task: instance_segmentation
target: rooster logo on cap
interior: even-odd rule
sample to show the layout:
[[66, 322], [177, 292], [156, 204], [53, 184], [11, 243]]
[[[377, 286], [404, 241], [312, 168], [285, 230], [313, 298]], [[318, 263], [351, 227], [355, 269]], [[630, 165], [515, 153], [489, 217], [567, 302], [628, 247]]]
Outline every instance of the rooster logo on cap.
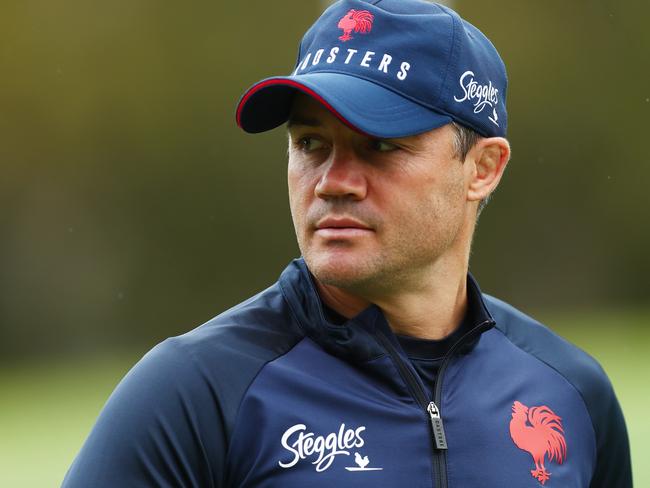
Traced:
[[374, 18], [373, 14], [366, 10], [360, 10], [350, 9], [343, 18], [341, 18], [338, 24], [338, 28], [343, 30], [343, 34], [338, 38], [344, 42], [354, 38], [350, 35], [352, 31], [366, 34], [371, 31]]

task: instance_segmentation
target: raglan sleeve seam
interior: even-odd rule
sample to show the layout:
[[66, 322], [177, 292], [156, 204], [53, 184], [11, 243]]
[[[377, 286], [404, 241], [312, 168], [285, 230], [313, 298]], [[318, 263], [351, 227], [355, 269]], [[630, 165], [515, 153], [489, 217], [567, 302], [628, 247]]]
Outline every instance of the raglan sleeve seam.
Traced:
[[[189, 358], [192, 364], [192, 368], [202, 379], [204, 375], [201, 369], [199, 362], [193, 350], [189, 349], [177, 336], [166, 339], [166, 342], [180, 353]], [[210, 458], [204, 447], [202, 442], [198, 442], [201, 447], [201, 452], [204, 457], [210, 479], [215, 481], [214, 474]], [[226, 442], [228, 434], [224, 420], [224, 414], [219, 408], [219, 415]], [[211, 394], [214, 396], [213, 389], [206, 385]], [[196, 432], [196, 436], [200, 436], [201, 432]], [[217, 401], [215, 405], [220, 405]]]
[[[238, 403], [236, 416], [233, 421], [233, 432], [235, 431], [240, 419], [241, 406], [252, 386], [265, 368], [270, 364], [285, 356], [295, 348], [305, 337], [299, 337], [287, 350], [263, 363], [244, 390]], [[226, 465], [229, 465], [228, 461], [230, 457], [234, 435], [230, 435], [228, 440], [228, 444], [225, 457]]]
[[560, 371], [556, 367], [529, 351], [525, 349], [516, 343], [505, 333], [500, 329], [496, 329], [515, 347], [553, 370], [569, 384], [578, 394], [589, 416], [591, 428], [592, 428], [594, 451], [592, 454], [594, 459], [594, 467], [591, 474], [593, 478], [597, 465], [598, 451], [598, 447], [596, 428], [594, 418], [582, 391]]

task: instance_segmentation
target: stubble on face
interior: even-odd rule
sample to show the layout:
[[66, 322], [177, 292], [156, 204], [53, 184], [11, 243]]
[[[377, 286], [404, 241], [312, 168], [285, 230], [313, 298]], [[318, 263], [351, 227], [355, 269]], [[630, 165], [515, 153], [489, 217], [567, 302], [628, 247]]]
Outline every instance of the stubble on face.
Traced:
[[[291, 131], [288, 178], [291, 210], [300, 250], [310, 270], [319, 282], [365, 297], [371, 297], [426, 285], [427, 278], [442, 258], [455, 249], [464, 218], [465, 187], [461, 162], [453, 158], [452, 132], [447, 126], [421, 135], [405, 139], [405, 147], [384, 157], [381, 165], [360, 159], [350, 163], [350, 169], [366, 179], [367, 193], [362, 199], [347, 195], [324, 198], [315, 197], [314, 189], [328, 164], [324, 155], [321, 165], [305, 164], [305, 155], [296, 149]], [[324, 239], [316, 233], [316, 223], [326, 216], [345, 216], [359, 220], [371, 228], [372, 232], [353, 239]], [[365, 144], [364, 136], [354, 134], [320, 106], [306, 102], [307, 109], [322, 123], [323, 137], [331, 144]]]
[[[433, 199], [397, 216], [398, 223], [387, 222], [380, 219], [374, 219], [376, 236], [370, 246], [351, 242], [342, 242], [319, 245], [304, 225], [299, 224], [302, 220], [293, 212], [299, 247], [310, 270], [319, 282], [342, 289], [360, 296], [368, 297], [391, 294], [399, 291], [424, 289], [428, 284], [428, 279], [444, 255], [452, 247], [459, 233], [457, 212], [448, 212], [443, 216], [443, 202], [437, 203]], [[347, 215], [360, 215], [356, 208], [345, 211]]]

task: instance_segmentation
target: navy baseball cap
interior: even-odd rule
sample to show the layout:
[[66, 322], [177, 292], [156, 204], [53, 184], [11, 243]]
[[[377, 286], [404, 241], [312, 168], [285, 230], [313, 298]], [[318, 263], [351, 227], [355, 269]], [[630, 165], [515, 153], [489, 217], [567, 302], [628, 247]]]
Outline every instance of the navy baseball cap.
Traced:
[[286, 122], [289, 117], [293, 95], [302, 92], [316, 99], [347, 125], [362, 133], [381, 138], [403, 137], [428, 131], [454, 121], [485, 136], [505, 136], [507, 127], [506, 97], [507, 77], [504, 63], [493, 45], [480, 31], [449, 8], [424, 0], [341, 0], [329, 7], [306, 33], [301, 42], [295, 69], [291, 75], [264, 79], [247, 90], [240, 100], [237, 109], [237, 123], [245, 132], [254, 133], [270, 130]]

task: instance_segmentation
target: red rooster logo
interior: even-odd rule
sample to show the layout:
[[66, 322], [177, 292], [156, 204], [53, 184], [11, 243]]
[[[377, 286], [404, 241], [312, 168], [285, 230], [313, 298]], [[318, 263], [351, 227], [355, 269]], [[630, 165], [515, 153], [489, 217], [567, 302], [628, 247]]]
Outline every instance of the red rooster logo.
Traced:
[[351, 34], [352, 31], [364, 34], [371, 32], [374, 17], [373, 14], [366, 10], [359, 11], [351, 8], [343, 18], [341, 18], [338, 24], [338, 28], [343, 30], [343, 34], [338, 38], [342, 41], [347, 41], [353, 38]]
[[512, 407], [512, 418], [510, 424], [510, 434], [513, 441], [518, 448], [528, 452], [532, 455], [535, 465], [535, 469], [531, 471], [531, 475], [544, 485], [552, 473], [547, 472], [543, 462], [547, 454], [549, 462], [555, 460], [560, 465], [566, 458], [567, 448], [563, 432], [562, 419], [546, 406], [529, 407], [516, 400]]

